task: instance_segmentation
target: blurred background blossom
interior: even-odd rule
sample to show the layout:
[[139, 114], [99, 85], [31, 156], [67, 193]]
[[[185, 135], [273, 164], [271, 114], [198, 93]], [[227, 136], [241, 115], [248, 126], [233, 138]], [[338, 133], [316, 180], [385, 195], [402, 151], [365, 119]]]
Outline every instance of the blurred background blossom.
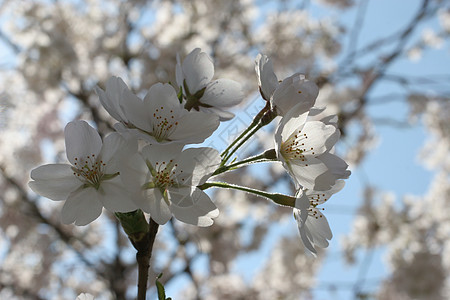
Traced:
[[[303, 247], [290, 209], [277, 206], [253, 195], [219, 189], [210, 195], [221, 213], [211, 228], [197, 228], [174, 220], [160, 229], [152, 258], [150, 281], [162, 272], [167, 295], [179, 299], [446, 299], [450, 296], [450, 179], [450, 113], [449, 66], [450, 2], [441, 0], [388, 1], [352, 0], [240, 0], [220, 1], [66, 0], [5, 0], [0, 3], [0, 265], [0, 299], [75, 299], [80, 293], [90, 293], [97, 299], [132, 299], [136, 293], [136, 267], [133, 250], [113, 215], [105, 214], [86, 227], [65, 226], [60, 221], [60, 205], [37, 196], [27, 187], [30, 169], [45, 163], [65, 162], [63, 129], [68, 121], [86, 119], [104, 135], [112, 130], [113, 121], [102, 107], [94, 89], [97, 84], [103, 89], [109, 76], [121, 76], [136, 94], [143, 95], [156, 82], [175, 82], [176, 54], [184, 57], [193, 49], [199, 47], [214, 59], [215, 78], [232, 78], [243, 85], [246, 98], [234, 112], [237, 118], [222, 124], [217, 133], [203, 144], [221, 149], [251, 122], [253, 115], [265, 105], [258, 92], [254, 61], [258, 52], [271, 56], [278, 78], [284, 78], [295, 72], [303, 72], [320, 87], [317, 106], [327, 106], [325, 114], [338, 114], [342, 138], [335, 151], [351, 164], [353, 174], [346, 187], [325, 206], [334, 237], [328, 249], [320, 251], [317, 258], [308, 255]], [[226, 181], [275, 192], [294, 193], [293, 184], [277, 163], [250, 167], [222, 175]], [[273, 126], [269, 126], [236, 154], [241, 158], [273, 147]]]

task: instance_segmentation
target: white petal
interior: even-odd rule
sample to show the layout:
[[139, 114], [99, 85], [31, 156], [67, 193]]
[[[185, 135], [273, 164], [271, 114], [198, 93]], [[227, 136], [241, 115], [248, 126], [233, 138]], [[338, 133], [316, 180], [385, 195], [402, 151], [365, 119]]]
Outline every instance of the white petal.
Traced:
[[[120, 123], [115, 123], [113, 126], [116, 131], [126, 139], [135, 139], [148, 141], [150, 143], [158, 143], [154, 137], [146, 132], [136, 128], [129, 128]], [[150, 125], [150, 120], [149, 123]]]
[[207, 113], [211, 113], [216, 114], [219, 118], [220, 121], [227, 121], [232, 119], [233, 117], [234, 119], [235, 114], [225, 110], [223, 110], [219, 108], [214, 107], [208, 108], [200, 106], [199, 108], [201, 112]]
[[157, 223], [161, 225], [165, 224], [172, 216], [172, 214], [159, 189], [154, 188], [152, 189], [148, 189], [144, 191], [145, 200], [147, 201], [148, 205], [148, 210], [146, 209], [147, 207], [142, 208], [143, 211], [150, 213], [150, 217]]
[[308, 165], [301, 161], [292, 161], [287, 164], [287, 168], [291, 173], [297, 183], [304, 187], [308, 189], [318, 190], [316, 184], [316, 180], [320, 175], [325, 173], [329, 169], [327, 169], [326, 165], [319, 160], [315, 158], [308, 158]]
[[[316, 116], [323, 112], [324, 110], [325, 112], [326, 106], [322, 106], [324, 107], [313, 107], [310, 109], [309, 116]], [[323, 121], [322, 118], [321, 121]]]
[[212, 148], [207, 148], [204, 147], [200, 148], [190, 148], [183, 151], [176, 161], [177, 165], [175, 171], [177, 175], [177, 181], [179, 184], [196, 186], [204, 183], [218, 167], [221, 161], [218, 151]]
[[215, 107], [230, 107], [234, 106], [238, 104], [242, 101], [244, 97], [241, 85], [237, 82], [232, 80], [226, 79], [220, 79], [209, 83], [206, 88], [204, 95], [201, 99], [201, 103], [209, 105]]
[[80, 189], [70, 195], [66, 201], [63, 207], [61, 214], [61, 219], [64, 224], [70, 224], [75, 222], [75, 225], [81, 226], [86, 225], [93, 221], [99, 217], [102, 211], [102, 204], [98, 198], [99, 194], [94, 188], [87, 188], [83, 189]]
[[300, 235], [301, 238], [304, 245], [309, 251], [315, 255], [317, 252], [313, 245], [308, 237], [307, 230], [307, 226], [306, 228], [305, 223], [307, 219], [302, 219], [301, 216], [301, 211], [297, 209], [294, 208], [294, 216], [297, 222], [298, 227]]
[[149, 130], [150, 127], [148, 119], [149, 119], [149, 113], [143, 101], [137, 96], [130, 91], [131, 90], [125, 89], [121, 101], [121, 106], [128, 120], [128, 122], [141, 129], [145, 130]]
[[334, 186], [338, 179], [346, 179], [351, 175], [351, 171], [347, 170], [348, 166], [346, 162], [337, 156], [333, 154], [327, 152], [317, 157], [327, 166], [327, 171], [316, 178], [315, 189], [318, 190], [327, 190]]
[[180, 103], [175, 90], [172, 85], [168, 84], [157, 83], [152, 85], [144, 99], [145, 106], [147, 110], [151, 111], [150, 116], [153, 116], [154, 111], [157, 109], [162, 113], [165, 111], [160, 111], [160, 107], [163, 106], [167, 114], [171, 109], [178, 111], [183, 108]]
[[73, 164], [76, 162], [75, 157], [79, 160], [83, 160], [92, 155], [98, 156], [102, 146], [102, 141], [97, 131], [86, 122], [84, 121], [74, 121], [68, 123], [65, 128], [65, 141], [67, 156], [68, 160]]
[[313, 82], [306, 79], [304, 75], [297, 73], [285, 79], [279, 84], [274, 93], [271, 102], [273, 107], [275, 107], [279, 115], [284, 115], [296, 105], [300, 105], [297, 109], [301, 108], [302, 113], [309, 111], [314, 105], [319, 92], [317, 85]]
[[170, 139], [177, 141], [183, 141], [187, 144], [188, 143], [201, 143], [213, 133], [218, 127], [220, 123], [217, 115], [203, 113], [201, 112], [193, 112], [191, 111], [185, 115], [179, 120], [178, 125], [174, 131], [170, 136]]
[[287, 113], [280, 121], [276, 130], [275, 136], [276, 144], [279, 145], [283, 142], [287, 140], [293, 135], [294, 135], [303, 128], [306, 122], [308, 116], [308, 112], [302, 112], [302, 108], [300, 106], [296, 106]]
[[207, 85], [208, 82], [210, 82], [214, 75], [214, 66], [212, 60], [205, 52], [201, 52], [200, 48], [195, 48], [191, 53], [187, 55], [182, 64], [182, 69], [184, 77], [189, 88], [190, 93], [193, 94]]
[[296, 196], [295, 207], [296, 208], [302, 211], [301, 216], [302, 216], [301, 220], [306, 220], [306, 216], [308, 216], [304, 214], [305, 211], [307, 215], [307, 211], [310, 206], [310, 199], [308, 198], [308, 194], [305, 193], [301, 190], [299, 190]]
[[304, 145], [305, 150], [303, 154], [305, 155], [311, 156], [311, 155], [316, 157], [328, 150], [330, 150], [326, 148], [326, 143], [328, 139], [336, 134], [337, 130], [335, 126], [331, 125], [327, 125], [320, 121], [309, 121], [305, 123], [305, 124], [300, 133], [300, 136], [305, 133], [307, 138], [303, 138], [301, 142], [305, 144]]
[[172, 202], [170, 208], [174, 216], [179, 220], [186, 223], [202, 227], [210, 226], [214, 223], [212, 219], [218, 216], [219, 212], [217, 208], [206, 193], [199, 189], [194, 187], [186, 187], [188, 188], [172, 189], [169, 190], [170, 198]]
[[278, 82], [278, 78], [274, 72], [272, 62], [266, 55], [258, 54], [255, 61], [255, 70], [257, 75], [258, 83], [260, 87], [262, 93], [265, 100], [269, 100], [272, 96], [279, 83]]
[[119, 161], [128, 157], [132, 155], [137, 152], [137, 139], [133, 138], [126, 139], [119, 134], [114, 132], [105, 137], [102, 149], [99, 155], [104, 163], [106, 163], [105, 173], [112, 174], [117, 172]]
[[145, 161], [139, 153], [136, 153], [129, 157], [125, 157], [120, 161], [118, 165], [121, 179], [125, 186], [127, 190], [131, 191], [131, 192], [140, 190], [143, 184], [150, 181], [151, 176], [147, 167]]
[[178, 144], [173, 143], [171, 144], [153, 144], [145, 146], [142, 150], [142, 155], [145, 160], [150, 162], [153, 168], [157, 168], [162, 166], [164, 164], [167, 166], [171, 160], [175, 160], [181, 155], [181, 151], [184, 145]]
[[81, 181], [76, 178], [70, 165], [64, 164], [47, 164], [39, 167], [31, 171], [31, 177], [34, 181], [29, 182], [29, 186], [35, 193], [53, 200], [66, 200], [70, 193], [74, 191], [82, 185]]
[[[118, 121], [126, 122], [127, 119], [119, 104], [119, 96], [121, 93], [121, 89], [120, 84], [116, 81], [124, 82], [119, 78], [113, 77], [108, 80], [106, 85], [109, 92], [108, 94], [104, 91], [98, 87], [95, 87], [95, 91], [98, 96], [100, 101], [102, 105], [105, 109], [112, 117]], [[111, 93], [111, 97], [107, 96]]]
[[105, 208], [112, 212], [129, 212], [137, 209], [137, 207], [132, 200], [131, 195], [125, 188], [120, 178], [116, 177], [110, 180], [102, 181], [100, 189], [100, 198], [102, 203]]
[[106, 93], [97, 87], [96, 91], [99, 96], [101, 102], [104, 107], [108, 112], [113, 117], [117, 120], [127, 122], [127, 118], [123, 110], [123, 106], [122, 104], [123, 98], [126, 94], [126, 91], [130, 92], [127, 85], [123, 81], [121, 78], [113, 76], [107, 80], [105, 90], [106, 88]]
[[79, 294], [75, 300], [94, 300], [94, 296], [88, 293], [83, 293]]
[[178, 87], [185, 88], [183, 87], [184, 75], [182, 70], [181, 61], [179, 54], [177, 54], [176, 57], [177, 62], [176, 67], [176, 80]]
[[320, 191], [310, 190], [306, 190], [306, 194], [310, 199], [314, 198], [319, 204], [321, 204], [329, 200], [332, 195], [338, 192], [344, 187], [345, 183], [345, 181], [341, 180], [337, 180], [335, 184], [328, 190]]
[[333, 236], [327, 220], [325, 216], [319, 211], [317, 211], [317, 216], [315, 217], [309, 217], [306, 223], [310, 231], [313, 235], [313, 236], [317, 235], [326, 238], [326, 239], [331, 240]]

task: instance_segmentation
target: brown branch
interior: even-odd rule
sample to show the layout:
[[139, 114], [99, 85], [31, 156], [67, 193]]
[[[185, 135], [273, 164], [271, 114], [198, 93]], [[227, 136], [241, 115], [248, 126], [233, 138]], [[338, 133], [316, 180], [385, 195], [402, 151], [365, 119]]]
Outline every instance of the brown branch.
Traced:
[[339, 117], [339, 127], [344, 135], [345, 133], [344, 129], [347, 122], [348, 122], [361, 113], [367, 101], [367, 95], [372, 88], [374, 87], [376, 82], [384, 76], [387, 69], [404, 50], [406, 44], [419, 23], [422, 20], [432, 13], [428, 9], [430, 1], [428, 0], [423, 0], [421, 7], [413, 18], [409, 23], [405, 30], [400, 34], [397, 45], [393, 51], [388, 55], [383, 57], [372, 66], [363, 71], [360, 72], [362, 79], [362, 87], [357, 105], [351, 112], [341, 114]]
[[64, 242], [66, 246], [76, 254], [76, 255], [86, 266], [95, 271], [96, 274], [107, 282], [111, 289], [115, 294], [120, 295], [120, 290], [117, 290], [115, 282], [110, 275], [111, 271], [115, 268], [100, 258], [99, 260], [99, 264], [104, 266], [104, 270], [102, 270], [88, 260], [84, 254], [73, 245], [76, 243], [80, 243], [84, 248], [88, 249], [92, 247], [92, 246], [82, 239], [65, 231], [62, 227], [44, 216], [37, 205], [35, 199], [30, 199], [27, 193], [16, 179], [8, 175], [3, 165], [0, 165], [0, 173], [8, 184], [14, 187], [19, 194], [19, 200], [25, 205], [24, 209], [25, 213], [34, 217], [37, 221], [50, 227], [56, 234], [59, 239]]
[[153, 247], [159, 225], [152, 219], [150, 218], [149, 226], [149, 230], [146, 234], [141, 240], [137, 241], [130, 240], [137, 251], [136, 258], [138, 265], [138, 291], [137, 300], [145, 300], [146, 298], [147, 287], [148, 279], [148, 274]]

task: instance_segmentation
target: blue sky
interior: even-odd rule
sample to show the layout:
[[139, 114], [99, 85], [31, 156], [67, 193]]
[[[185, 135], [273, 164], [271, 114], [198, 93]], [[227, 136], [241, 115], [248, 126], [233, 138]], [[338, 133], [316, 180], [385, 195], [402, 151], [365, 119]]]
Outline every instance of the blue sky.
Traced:
[[[317, 285], [313, 292], [316, 299], [353, 299], [355, 294], [355, 284], [363, 278], [365, 283], [361, 286], [363, 292], [374, 292], [379, 283], [389, 272], [383, 258], [386, 249], [382, 248], [375, 251], [370, 256], [364, 251], [357, 252], [358, 263], [353, 266], [346, 265], [342, 259], [339, 240], [349, 232], [354, 218], [363, 199], [362, 194], [366, 185], [374, 186], [381, 191], [393, 193], [396, 197], [396, 201], [400, 202], [402, 196], [408, 194], [421, 195], [425, 194], [432, 179], [432, 172], [424, 168], [417, 158], [427, 136], [424, 128], [420, 122], [401, 128], [377, 122], [374, 127], [378, 140], [377, 146], [369, 154], [361, 165], [352, 169], [352, 175], [343, 190], [337, 194], [325, 205], [325, 212], [333, 232], [334, 236], [327, 251], [328, 255], [317, 279]], [[379, 38], [384, 37], [403, 29], [417, 11], [421, 1], [398, 1], [379, 0], [369, 1], [363, 25], [360, 30], [357, 49]], [[414, 63], [405, 57], [399, 59], [386, 71], [390, 74], [404, 74], [427, 77], [427, 75], [448, 74], [449, 60], [448, 50], [444, 51], [431, 49], [425, 52], [421, 60]], [[249, 282], [261, 264], [270, 254], [271, 247], [280, 234], [297, 235], [296, 223], [293, 219], [289, 224], [276, 224], [271, 230], [261, 249], [256, 252], [244, 255], [238, 259], [234, 270], [240, 274]], [[368, 105], [367, 114], [375, 119], [391, 119], [402, 122], [407, 120], [408, 108], [404, 99], [380, 105]], [[404, 88], [390, 82], [383, 81], [370, 92], [372, 97], [382, 97], [393, 93], [406, 94]], [[343, 13], [337, 10], [329, 17], [342, 19], [349, 27], [355, 22], [355, 9]], [[181, 278], [167, 285], [167, 294], [175, 296], [187, 278]], [[436, 17], [417, 29], [412, 40], [416, 40], [424, 28], [440, 29]], [[317, 17], [325, 17], [324, 10], [312, 5], [311, 12]], [[412, 90], [428, 93], [433, 92], [432, 88], [424, 86], [412, 87]], [[373, 61], [373, 57], [367, 57], [362, 63]], [[205, 261], [200, 259], [197, 265], [200, 269]], [[342, 41], [343, 45], [347, 45], [349, 41]], [[442, 47], [449, 47], [445, 43]], [[303, 251], [300, 246], [298, 251]], [[338, 288], [333, 290], [333, 285]]]
[[[367, 183], [385, 191], [393, 192], [399, 201], [402, 195], [409, 194], [421, 195], [426, 193], [433, 174], [422, 166], [416, 156], [425, 142], [426, 134], [420, 122], [408, 128], [398, 128], [376, 123], [375, 130], [379, 140], [378, 145], [367, 157], [361, 166], [352, 170], [352, 174], [343, 191], [335, 195], [327, 204], [325, 213], [334, 234], [328, 250], [330, 254], [323, 267], [318, 278], [318, 288], [313, 292], [318, 299], [351, 299], [353, 295], [352, 286], [358, 277], [360, 266], [347, 267], [340, 258], [339, 239], [349, 232], [356, 211], [361, 203], [363, 188]], [[418, 8], [421, 1], [417, 0], [403, 1], [373, 0], [368, 3], [367, 13], [359, 35], [358, 47], [402, 29], [407, 24]], [[450, 64], [448, 46], [444, 44], [445, 50], [428, 50], [419, 62], [412, 62], [403, 57], [388, 69], [389, 74], [411, 74], [425, 77], [431, 74], [448, 74]], [[237, 272], [244, 273], [248, 266], [257, 263], [269, 255], [271, 243], [279, 232], [288, 230], [297, 235], [296, 223], [292, 220], [290, 224], [277, 225], [272, 230], [262, 249], [241, 259], [247, 262], [236, 267]], [[368, 114], [376, 118], [390, 118], [400, 121], [405, 120], [408, 112], [407, 105], [400, 101], [387, 104], [369, 106]], [[388, 273], [382, 262], [384, 249], [376, 251], [369, 266], [368, 279], [380, 279]], [[393, 93], [404, 93], [404, 89], [395, 84], [384, 82], [371, 91], [371, 96], [381, 96]], [[355, 9], [345, 12], [337, 10], [330, 17], [342, 19], [349, 26], [354, 23]], [[167, 285], [167, 295], [176, 297], [180, 282], [185, 282], [183, 278]], [[331, 283], [341, 284], [348, 283], [348, 289], [337, 290], [333, 293], [323, 287]], [[416, 36], [426, 27], [439, 29], [436, 18], [417, 30]], [[312, 6], [311, 10], [314, 16], [323, 17], [325, 10]], [[2, 52], [0, 62], [4, 66], [11, 54]], [[433, 92], [428, 87], [418, 86], [416, 90], [426, 92]], [[376, 287], [368, 282], [368, 291]], [[365, 253], [358, 253], [358, 258], [363, 259]], [[204, 261], [201, 259], [196, 264], [201, 267]], [[344, 46], [349, 41], [343, 41]]]

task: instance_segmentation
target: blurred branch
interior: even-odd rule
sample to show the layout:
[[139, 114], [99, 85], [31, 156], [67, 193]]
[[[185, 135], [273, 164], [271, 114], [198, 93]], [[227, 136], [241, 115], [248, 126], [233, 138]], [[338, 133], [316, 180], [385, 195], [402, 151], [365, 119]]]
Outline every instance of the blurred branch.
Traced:
[[21, 51], [20, 47], [16, 44], [0, 29], [0, 40], [4, 40], [3, 41], [6, 45], [10, 47], [15, 54], [19, 54]]
[[[83, 239], [82, 239], [63, 230], [61, 226], [42, 215], [39, 208], [36, 203], [36, 199], [32, 200], [29, 198], [27, 193], [16, 179], [8, 175], [4, 167], [0, 164], [0, 172], [8, 184], [15, 188], [19, 195], [19, 200], [26, 206], [23, 209], [24, 213], [32, 216], [37, 219], [41, 223], [50, 227], [65, 244], [68, 248], [72, 250], [83, 263], [104, 279], [108, 280], [110, 276], [109, 276], [107, 271], [102, 271], [97, 264], [95, 265], [87, 259], [84, 253], [83, 253], [75, 247], [75, 242], [80, 243], [84, 248], [88, 249], [93, 247]], [[107, 269], [111, 269], [108, 263], [101, 259], [100, 258], [99, 265], [103, 265]]]
[[361, 297], [359, 296], [365, 293], [362, 292], [362, 288], [364, 284], [369, 271], [370, 265], [374, 257], [374, 250], [372, 249], [367, 249], [362, 262], [360, 263], [360, 267], [356, 281], [353, 288], [354, 292], [354, 296], [356, 300], [357, 299]]
[[390, 126], [398, 128], [409, 128], [412, 126], [406, 121], [397, 120], [390, 118], [379, 118], [373, 117], [375, 118], [372, 118], [374, 124], [382, 126]]
[[[361, 30], [363, 26], [363, 24], [367, 10], [368, 4], [368, 0], [360, 0], [354, 25], [353, 24], [352, 30], [350, 34], [350, 38], [348, 48], [348, 52], [353, 54], [356, 50], [359, 36]], [[347, 56], [349, 59], [353, 56], [349, 55]]]
[[[381, 38], [358, 50], [355, 50], [347, 54], [347, 55], [342, 61], [339, 65], [339, 69], [343, 70], [346, 69], [346, 66], [350, 66], [356, 59], [360, 57], [371, 53], [386, 45], [392, 44], [397, 42], [397, 46], [395, 50], [390, 55], [386, 57], [385, 61], [390, 61], [403, 51], [397, 51], [402, 50], [406, 41], [406, 40], [418, 25], [423, 20], [434, 15], [439, 6], [432, 7], [430, 8], [430, 0], [423, 0], [421, 5], [418, 11], [413, 18], [405, 27], [403, 30], [400, 30], [387, 37]], [[389, 57], [392, 55], [394, 57]]]
[[[173, 218], [169, 221], [172, 231], [173, 235], [176, 240], [179, 246], [175, 248], [176, 250], [172, 253], [171, 258], [168, 265], [164, 269], [167, 274], [165, 282], [166, 283], [173, 279], [179, 275], [186, 274], [192, 282], [195, 289], [195, 294], [197, 295], [196, 300], [201, 300], [199, 295], [200, 287], [198, 281], [196, 280], [191, 267], [192, 262], [201, 254], [198, 250], [194, 255], [190, 256], [186, 255], [185, 249], [184, 249], [186, 245], [189, 241], [189, 237], [181, 238], [179, 232], [175, 226]], [[178, 253], [180, 249], [183, 254], [183, 259], [186, 266], [178, 272], [170, 273], [170, 268], [171, 266], [170, 261], [176, 258]]]
[[89, 94], [82, 87], [80, 91], [77, 92], [73, 91], [71, 91], [63, 82], [62, 85], [66, 92], [71, 96], [77, 99], [87, 108], [88, 108], [92, 116], [93, 121], [96, 123], [99, 128], [100, 134], [101, 133], [103, 133], [101, 129], [100, 128], [102, 126], [106, 129], [113, 131], [114, 130], [112, 126], [105, 120], [101, 117], [99, 112], [97, 108], [93, 106], [89, 103]]
[[367, 101], [367, 95], [372, 88], [374, 87], [376, 82], [384, 76], [387, 69], [404, 50], [406, 44], [409, 39], [421, 20], [429, 16], [431, 12], [428, 9], [430, 1], [428, 0], [423, 0], [422, 4], [419, 10], [400, 35], [396, 46], [390, 54], [380, 57], [378, 62], [362, 71], [359, 72], [362, 79], [362, 87], [356, 108], [349, 112], [345, 112], [339, 116], [339, 127], [344, 134], [345, 134], [344, 128], [347, 123], [359, 114], [361, 113]]
[[17, 285], [11, 284], [7, 284], [0, 282], [0, 291], [1, 291], [5, 289], [11, 289], [15, 296], [20, 296], [18, 295], [25, 297], [25, 299], [40, 300], [44, 300], [46, 299], [42, 298], [36, 293], [24, 288], [18, 287]]

